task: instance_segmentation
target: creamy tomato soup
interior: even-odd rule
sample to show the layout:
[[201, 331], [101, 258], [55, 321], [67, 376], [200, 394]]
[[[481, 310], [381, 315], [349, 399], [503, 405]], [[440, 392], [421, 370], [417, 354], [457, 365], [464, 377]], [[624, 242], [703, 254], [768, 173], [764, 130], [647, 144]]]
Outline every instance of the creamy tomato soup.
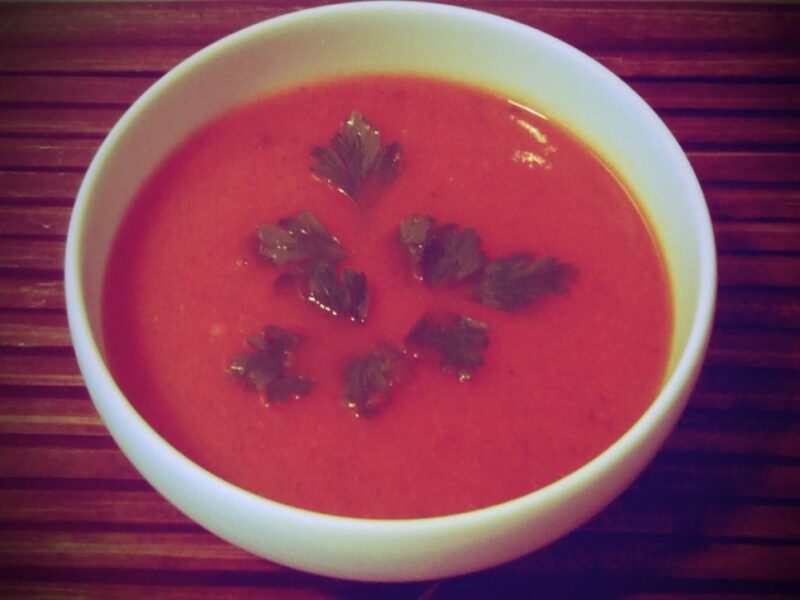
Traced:
[[[137, 196], [114, 242], [104, 290], [104, 345], [113, 374], [136, 409], [169, 442], [202, 467], [239, 486], [279, 502], [327, 513], [368, 518], [407, 518], [459, 513], [518, 497], [557, 480], [602, 452], [641, 416], [657, 393], [666, 372], [673, 314], [666, 271], [650, 229], [624, 185], [577, 136], [532, 110], [476, 89], [428, 78], [357, 77], [305, 86], [243, 106], [202, 127], [165, 160]], [[476, 302], [468, 280], [439, 288], [418, 280], [398, 239], [398, 228], [412, 213], [475, 230], [488, 259], [524, 253], [554, 257], [574, 269], [568, 287], [513, 311]], [[366, 274], [370, 301], [365, 323], [337, 318], [274, 281], [286, 269], [270, 264], [258, 254], [258, 227], [309, 210], [348, 252], [342, 266]], [[411, 359], [377, 415], [359, 416], [343, 402], [344, 374], [354, 358], [384, 343], [404, 351], [404, 339], [424, 314], [460, 314], [486, 325], [489, 345], [481, 350], [483, 363], [466, 382], [429, 361]], [[355, 109], [402, 150], [402, 167], [364, 209], [311, 171], [313, 148], [324, 146]], [[249, 351], [246, 340], [270, 324], [300, 335], [290, 368], [314, 382], [309, 394], [272, 403], [229, 371], [233, 358]]]

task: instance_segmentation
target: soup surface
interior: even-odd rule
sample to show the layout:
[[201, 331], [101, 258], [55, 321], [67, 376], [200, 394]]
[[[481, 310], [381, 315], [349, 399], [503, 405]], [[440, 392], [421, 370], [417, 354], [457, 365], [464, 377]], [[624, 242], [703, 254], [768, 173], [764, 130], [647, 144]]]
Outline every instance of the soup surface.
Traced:
[[[378, 518], [423, 517], [461, 512], [515, 498], [553, 482], [602, 452], [641, 417], [662, 384], [669, 352], [673, 314], [666, 272], [649, 228], [621, 183], [579, 139], [536, 112], [484, 92], [446, 82], [412, 77], [359, 77], [299, 88], [239, 108], [201, 128], [167, 158], [143, 188], [118, 232], [109, 262], [104, 293], [104, 346], [114, 375], [135, 408], [164, 438], [204, 468], [243, 488], [290, 505], [341, 515]], [[489, 257], [528, 252], [570, 263], [579, 271], [566, 293], [548, 295], [521, 310], [505, 311], [476, 302], [461, 286], [435, 290], [414, 278], [398, 238], [398, 225], [412, 213], [430, 215], [440, 222], [475, 228]], [[490, 339], [482, 365], [469, 382], [442, 373], [436, 364], [416, 361], [379, 414], [361, 419], [342, 403], [343, 374], [349, 361], [383, 341], [399, 344], [422, 315], [439, 310], [462, 314], [486, 323]], [[257, 228], [308, 208], [348, 249], [347, 267], [367, 274], [371, 301], [364, 325], [336, 318], [273, 283], [280, 270], [258, 256]], [[363, 211], [338, 190], [311, 174], [311, 148], [326, 145], [352, 110], [358, 110], [389, 140], [401, 143], [403, 166], [395, 180]], [[310, 395], [270, 404], [228, 372], [232, 357], [247, 351], [246, 340], [271, 323], [302, 335], [291, 366], [315, 381]]]

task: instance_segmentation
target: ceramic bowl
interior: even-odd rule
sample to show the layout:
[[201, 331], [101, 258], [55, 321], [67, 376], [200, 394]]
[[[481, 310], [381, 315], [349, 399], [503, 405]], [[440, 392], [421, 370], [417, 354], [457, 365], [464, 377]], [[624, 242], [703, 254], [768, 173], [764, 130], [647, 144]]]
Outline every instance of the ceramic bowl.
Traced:
[[[93, 159], [79, 192], [68, 234], [65, 270], [69, 324], [80, 368], [97, 409], [123, 452], [155, 488], [190, 518], [231, 543], [279, 563], [318, 574], [364, 580], [394, 581], [439, 578], [486, 568], [536, 550], [583, 524], [625, 489], [656, 453], [682, 412], [702, 362], [712, 320], [716, 283], [715, 249], [708, 211], [693, 170], [672, 135], [645, 102], [607, 69], [569, 45], [530, 27], [488, 14], [450, 6], [404, 2], [371, 2], [330, 6], [297, 12], [260, 23], [220, 40], [179, 64], [141, 96], [116, 124]], [[675, 330], [668, 375], [657, 399], [628, 432], [594, 460], [555, 483], [518, 499], [469, 513], [417, 520], [366, 520], [318, 514], [273, 502], [231, 485], [193, 463], [163, 440], [137, 413], [115, 383], [103, 357], [101, 323], [101, 291], [105, 264], [117, 227], [140, 186], [168, 152], [197, 127], [230, 108], [274, 91], [323, 78], [372, 72], [410, 72], [464, 81], [531, 104], [579, 134], [626, 180], [654, 228], [665, 254], [673, 289]]]

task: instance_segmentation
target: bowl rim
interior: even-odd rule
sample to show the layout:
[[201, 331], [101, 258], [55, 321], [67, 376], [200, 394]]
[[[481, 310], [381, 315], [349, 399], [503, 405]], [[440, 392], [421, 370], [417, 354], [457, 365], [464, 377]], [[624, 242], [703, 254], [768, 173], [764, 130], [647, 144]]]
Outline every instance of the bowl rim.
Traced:
[[[105, 417], [115, 410], [152, 443], [157, 450], [170, 456], [174, 464], [195, 478], [244, 503], [256, 504], [274, 514], [332, 529], [346, 528], [385, 534], [466, 526], [494, 518], [504, 518], [573, 494], [635, 449], [641, 438], [646, 437], [674, 406], [683, 391], [692, 385], [698, 374], [709, 340], [716, 296], [716, 255], [711, 221], [701, 188], [686, 156], [671, 133], [653, 110], [618, 77], [595, 60], [555, 37], [527, 25], [470, 8], [421, 2], [377, 1], [321, 6], [279, 16], [254, 24], [224, 37], [188, 57], [161, 77], [132, 104], [111, 130], [95, 154], [81, 184], [69, 223], [64, 266], [65, 296], [70, 331], [81, 371], [97, 408], [118, 444], [120, 433]], [[219, 52], [223, 52], [250, 36], [269, 35], [270, 29], [336, 14], [342, 16], [365, 11], [429, 11], [454, 17], [486, 20], [491, 28], [513, 27], [538, 37], [540, 42], [556, 46], [587, 67], [597, 71], [615, 86], [622, 84], [624, 92], [654, 119], [654, 125], [662, 129], [659, 141], [684, 176], [683, 187], [694, 197], [696, 226], [701, 236], [699, 243], [701, 261], [697, 305], [687, 339], [679, 358], [657, 396], [637, 421], [609, 447], [574, 471], [544, 487], [519, 497], [468, 512], [430, 517], [402, 519], [374, 519], [334, 515], [296, 507], [265, 498], [232, 484], [190, 460], [157, 433], [137, 412], [116, 384], [104, 360], [97, 337], [90, 324], [84, 289], [85, 257], [83, 246], [93, 191], [108, 157], [145, 105], [156, 100], [159, 94], [176, 80]], [[128, 459], [132, 460], [124, 445], [120, 443]]]

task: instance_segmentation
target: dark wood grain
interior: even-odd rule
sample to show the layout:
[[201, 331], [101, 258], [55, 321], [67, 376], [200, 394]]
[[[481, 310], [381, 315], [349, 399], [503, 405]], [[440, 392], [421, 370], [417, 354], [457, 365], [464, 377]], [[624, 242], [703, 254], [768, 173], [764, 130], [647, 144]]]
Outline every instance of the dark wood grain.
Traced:
[[488, 571], [444, 581], [403, 584], [362, 584], [306, 575], [254, 557], [202, 530], [170, 505], [146, 483], [117, 448], [91, 403], [71, 347], [64, 306], [63, 256], [71, 209], [86, 169], [105, 135], [133, 101], [165, 72], [206, 44], [245, 26], [316, 3], [244, 0], [172, 0], [152, 2], [21, 2], [0, 4], [0, 596], [12, 598], [423, 598], [427, 599], [504, 597], [657, 599], [792, 598], [800, 596], [800, 321], [800, 36], [800, 6], [774, 3], [476, 0], [469, 5], [540, 28], [588, 53], [625, 80], [656, 110], [686, 151], [706, 196], [720, 256], [717, 312], [707, 360], [684, 415], [656, 459], [618, 500], [573, 534], [543, 550]]

